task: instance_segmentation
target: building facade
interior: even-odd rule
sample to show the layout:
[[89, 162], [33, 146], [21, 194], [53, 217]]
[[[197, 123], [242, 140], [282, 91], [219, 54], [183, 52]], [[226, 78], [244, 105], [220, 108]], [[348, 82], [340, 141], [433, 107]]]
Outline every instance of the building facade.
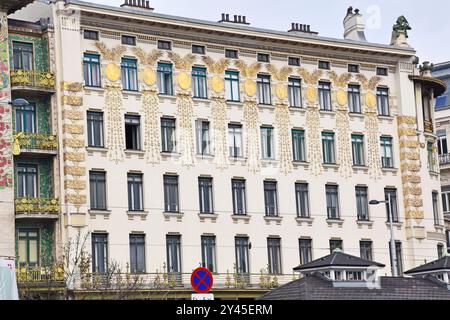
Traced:
[[[55, 116], [51, 127], [41, 129], [47, 134], [57, 134], [57, 155], [47, 151], [44, 156], [54, 192], [47, 191], [46, 198], [59, 198], [59, 220], [61, 243], [67, 243], [80, 233], [87, 235], [90, 273], [106, 273], [115, 261], [126, 272], [145, 274], [150, 283], [155, 283], [161, 273], [168, 276], [183, 295], [189, 293], [189, 277], [192, 270], [202, 265], [215, 273], [216, 290], [237, 288], [246, 293], [257, 288], [263, 278], [272, 284], [292, 280], [292, 267], [325, 255], [336, 248], [387, 265], [380, 273], [390, 274], [389, 233], [389, 211], [393, 220], [399, 273], [437, 258], [439, 249], [446, 247], [439, 192], [440, 187], [433, 107], [436, 93], [440, 94], [445, 84], [432, 78], [426, 68], [417, 69], [414, 50], [407, 44], [408, 21], [401, 17], [395, 25], [391, 45], [380, 45], [367, 42], [363, 36], [362, 15], [350, 8], [344, 20], [345, 40], [321, 37], [308, 26], [293, 24], [288, 33], [250, 27], [245, 17], [223, 14], [220, 22], [210, 22], [154, 13], [147, 2], [127, 2], [120, 8], [73, 0], [49, 2], [37, 2], [16, 13], [14, 19], [35, 20], [37, 12], [54, 25], [54, 56], [48, 59], [46, 71], [55, 71], [56, 92], [40, 92]], [[371, 199], [390, 201], [388, 205], [368, 206]], [[24, 163], [19, 155], [14, 166]], [[16, 219], [19, 235], [22, 227]]]

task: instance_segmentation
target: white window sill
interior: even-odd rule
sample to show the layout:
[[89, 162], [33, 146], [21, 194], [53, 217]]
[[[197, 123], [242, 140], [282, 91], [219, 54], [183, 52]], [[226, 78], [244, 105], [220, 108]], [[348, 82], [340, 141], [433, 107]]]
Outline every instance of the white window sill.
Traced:
[[89, 152], [95, 152], [106, 153], [108, 152], [108, 148], [102, 147], [86, 147], [86, 150]]
[[310, 218], [302, 217], [296, 217], [295, 219], [298, 225], [301, 226], [305, 223], [306, 224], [311, 227], [314, 220], [314, 218], [308, 217]]
[[218, 214], [210, 213], [198, 213], [198, 215], [200, 219], [201, 222], [203, 222], [208, 219], [212, 221], [210, 222], [216, 222], [216, 221], [219, 216]]

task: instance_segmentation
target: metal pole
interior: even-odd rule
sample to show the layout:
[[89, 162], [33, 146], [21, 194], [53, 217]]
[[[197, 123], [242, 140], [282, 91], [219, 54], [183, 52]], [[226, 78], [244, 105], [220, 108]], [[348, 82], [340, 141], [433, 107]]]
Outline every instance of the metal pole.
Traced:
[[396, 277], [398, 276], [397, 262], [397, 258], [395, 242], [393, 225], [393, 221], [391, 203], [391, 195], [392, 194], [388, 193], [388, 211], [390, 230], [390, 249], [391, 253], [392, 261], [391, 267], [393, 276]]

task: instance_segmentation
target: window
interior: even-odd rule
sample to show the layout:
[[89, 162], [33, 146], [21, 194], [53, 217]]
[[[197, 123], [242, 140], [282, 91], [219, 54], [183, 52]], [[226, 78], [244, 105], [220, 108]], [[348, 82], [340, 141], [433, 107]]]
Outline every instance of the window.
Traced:
[[107, 210], [106, 199], [106, 173], [102, 171], [89, 171], [90, 193], [90, 204], [91, 210]]
[[267, 240], [268, 256], [268, 273], [271, 274], [282, 274], [281, 257], [281, 242], [280, 238], [268, 238]]
[[300, 261], [300, 265], [303, 265], [312, 261], [312, 240], [310, 239], [299, 239], [299, 251]]
[[356, 202], [357, 212], [357, 219], [360, 221], [368, 221], [369, 219], [368, 195], [368, 191], [367, 187], [357, 186], [359, 187], [355, 187]]
[[157, 45], [158, 49], [165, 50], [171, 50], [171, 42], [169, 41], [158, 40]]
[[438, 138], [437, 142], [438, 146], [438, 154], [441, 155], [445, 155], [449, 153], [448, 150], [447, 139], [447, 135], [445, 130], [438, 130], [437, 133]]
[[193, 91], [193, 96], [196, 98], [207, 98], [207, 83], [206, 68], [195, 67], [192, 69]]
[[444, 245], [442, 244], [437, 244], [437, 253], [438, 259], [441, 259], [443, 257], [444, 251]]
[[129, 45], [134, 46], [136, 45], [136, 37], [132, 36], [122, 35], [121, 39], [121, 43], [125, 45]]
[[246, 213], [246, 199], [245, 180], [236, 179], [232, 179], [232, 186], [233, 208], [233, 214], [236, 215], [245, 215]]
[[202, 267], [207, 268], [210, 272], [214, 273], [217, 272], [216, 265], [216, 237], [214, 236], [201, 236], [202, 259]]
[[377, 104], [378, 114], [382, 116], [388, 116], [390, 115], [389, 104], [389, 89], [385, 88], [379, 88], [381, 87], [377, 88]]
[[98, 31], [88, 30], [84, 30], [84, 39], [93, 40], [99, 40], [99, 35]]
[[264, 181], [264, 186], [265, 208], [265, 212], [266, 216], [278, 216], [277, 192], [277, 182], [273, 181]]
[[103, 112], [98, 112], [88, 111], [87, 116], [88, 146], [91, 147], [100, 147], [100, 148], [104, 147], [103, 124]]
[[165, 212], [170, 212], [177, 213], [179, 212], [179, 208], [178, 185], [178, 176], [166, 175], [165, 174], [163, 178], [164, 182], [164, 208]]
[[231, 124], [228, 126], [229, 138], [229, 151], [230, 157], [234, 157], [235, 158], [239, 157], [243, 157], [243, 150], [242, 129], [242, 125]]
[[228, 58], [234, 59], [238, 59], [238, 50], [229, 49], [225, 49], [225, 57]]
[[210, 141], [210, 124], [208, 121], [204, 121], [198, 120], [200, 121], [196, 121], [196, 128], [197, 150], [197, 154], [203, 155], [207, 155], [211, 154]]
[[172, 68], [172, 64], [162, 63], [158, 63], [157, 70], [157, 86], [160, 94], [169, 95], [173, 95], [173, 83]]
[[353, 73], [359, 73], [359, 65], [355, 64], [349, 64], [348, 67], [348, 72]]
[[342, 251], [343, 249], [343, 241], [339, 239], [333, 239], [329, 240], [330, 253], [332, 254], [334, 250], [338, 249]]
[[392, 222], [399, 222], [398, 210], [397, 197], [397, 190], [393, 188], [385, 188], [384, 192], [385, 192], [386, 210], [387, 217], [387, 221], [389, 221], [389, 218], [390, 210], [391, 208], [391, 212]]
[[92, 235], [92, 269], [93, 273], [106, 273], [108, 266], [108, 234], [94, 233]]
[[442, 225], [440, 217], [440, 213], [438, 207], [438, 193], [436, 192], [432, 192], [432, 202], [433, 210], [434, 224], [439, 226]]
[[145, 273], [146, 269], [145, 254], [145, 234], [129, 234], [130, 248], [130, 273]]
[[261, 138], [262, 154], [262, 158], [265, 159], [275, 159], [274, 139], [273, 128], [267, 127], [262, 127], [261, 130]]
[[271, 88], [270, 81], [271, 83], [270, 76], [268, 75], [258, 75], [257, 78], [257, 82], [258, 100], [259, 104], [270, 105], [271, 103]]
[[322, 135], [322, 142], [323, 158], [323, 162], [326, 164], [334, 164], [336, 163], [335, 154], [335, 148], [334, 133], [328, 132], [323, 132]]
[[441, 192], [442, 201], [442, 205], [443, 213], [445, 214], [450, 212], [450, 188], [447, 186], [443, 186]]
[[318, 64], [318, 68], [321, 69], [329, 70], [330, 68], [330, 62], [326, 61], [319, 61]]
[[200, 213], [213, 213], [213, 197], [212, 182], [212, 178], [199, 178], [198, 181], [199, 195]]
[[296, 200], [297, 216], [301, 218], [308, 218], [310, 217], [309, 208], [309, 197], [308, 184], [306, 183], [296, 183], [295, 186]]
[[354, 134], [351, 136], [352, 140], [352, 149], [353, 161], [353, 165], [358, 166], [364, 166], [365, 164], [364, 149], [364, 136], [362, 135], [358, 135]]
[[297, 78], [289, 78], [288, 81], [288, 90], [289, 106], [292, 107], [302, 107], [302, 103], [301, 84], [301, 80]]
[[428, 166], [428, 170], [431, 172], [436, 172], [438, 171], [436, 157], [435, 159], [434, 152], [434, 144], [432, 141], [428, 141], [427, 144], [427, 150]]
[[137, 91], [138, 89], [137, 61], [136, 59], [122, 58], [121, 71], [121, 75], [123, 90], [132, 91]]
[[17, 179], [16, 183], [17, 187], [17, 198], [34, 198], [38, 196], [38, 190], [37, 179], [38, 169], [37, 165], [25, 164], [20, 164], [20, 162], [17, 166]]
[[172, 274], [176, 273], [176, 276], [181, 276], [181, 235], [166, 235], [167, 257], [167, 267], [168, 273]]
[[320, 109], [323, 110], [331, 111], [332, 110], [331, 103], [331, 86], [329, 82], [319, 82], [318, 88], [319, 98]]
[[225, 89], [226, 99], [229, 101], [233, 101], [237, 102], [240, 101], [239, 80], [239, 73], [234, 71], [226, 71], [225, 74]]
[[338, 186], [334, 185], [326, 185], [326, 193], [327, 213], [327, 217], [328, 219], [339, 220], [340, 218], [339, 206], [338, 191]]
[[140, 116], [129, 115], [125, 115], [125, 131], [126, 149], [131, 150], [139, 150], [141, 149], [140, 128]]
[[15, 110], [15, 128], [17, 132], [25, 132], [36, 133], [36, 108], [34, 103], [29, 104], [24, 106], [16, 107]]
[[360, 241], [360, 256], [363, 260], [364, 259], [372, 261], [373, 259], [373, 254], [372, 241], [368, 240], [363, 240], [365, 241]]
[[143, 211], [144, 207], [143, 202], [143, 175], [139, 173], [128, 173], [128, 199], [129, 211]]
[[257, 56], [257, 61], [262, 62], [270, 62], [270, 55], [268, 54], [258, 53]]
[[295, 66], [300, 66], [300, 58], [294, 57], [288, 57], [288, 65]]
[[360, 86], [358, 85], [349, 85], [348, 88], [348, 93], [349, 111], [352, 113], [361, 113], [360, 91]]
[[91, 54], [85, 53], [83, 60], [83, 68], [84, 74], [85, 86], [94, 87], [101, 87], [101, 78], [100, 55], [96, 54]]
[[175, 137], [176, 130], [175, 119], [169, 118], [162, 118], [161, 121], [161, 130], [162, 148], [162, 152], [166, 152], [170, 153], [175, 152], [176, 148], [176, 135]]
[[293, 153], [293, 160], [295, 161], [302, 162], [306, 162], [306, 152], [305, 135], [304, 130], [297, 130], [293, 129], [292, 132]]
[[346, 271], [347, 277], [347, 281], [362, 281], [363, 279], [362, 272], [360, 271]]
[[18, 70], [16, 69], [32, 70], [34, 69], [33, 48], [33, 43], [28, 43], [13, 41], [12, 45], [13, 47], [13, 69]]
[[236, 268], [236, 272], [239, 274], [249, 274], [249, 246], [248, 237], [235, 237], [235, 248]]
[[385, 168], [392, 168], [394, 167], [393, 158], [393, 152], [392, 147], [393, 149], [392, 142], [392, 137], [388, 137], [384, 136], [380, 138], [381, 148], [381, 157], [382, 167]]
[[206, 51], [206, 47], [202, 45], [192, 45], [192, 53], [197, 54], [199, 54], [204, 55]]
[[18, 231], [18, 241], [17, 245], [19, 266], [24, 267], [34, 267], [39, 265], [40, 257], [40, 252], [39, 229], [35, 228], [20, 228]]
[[[402, 277], [403, 275], [403, 266], [402, 247], [402, 243], [399, 241], [395, 241], [395, 246], [397, 262], [397, 272], [399, 277]], [[392, 253], [390, 247], [390, 242], [388, 245], [390, 256], [390, 260], [392, 266], [393, 264]]]
[[387, 76], [388, 74], [388, 68], [381, 67], [377, 67], [376, 69], [377, 75], [382, 76]]

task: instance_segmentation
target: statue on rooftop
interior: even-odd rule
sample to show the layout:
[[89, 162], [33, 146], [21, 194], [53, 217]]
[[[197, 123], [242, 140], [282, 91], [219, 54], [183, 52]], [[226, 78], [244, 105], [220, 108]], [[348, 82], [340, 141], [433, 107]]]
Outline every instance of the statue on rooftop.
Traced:
[[397, 20], [393, 27], [391, 45], [408, 46], [409, 46], [407, 42], [408, 34], [408, 30], [411, 30], [409, 23], [406, 18], [402, 15]]

